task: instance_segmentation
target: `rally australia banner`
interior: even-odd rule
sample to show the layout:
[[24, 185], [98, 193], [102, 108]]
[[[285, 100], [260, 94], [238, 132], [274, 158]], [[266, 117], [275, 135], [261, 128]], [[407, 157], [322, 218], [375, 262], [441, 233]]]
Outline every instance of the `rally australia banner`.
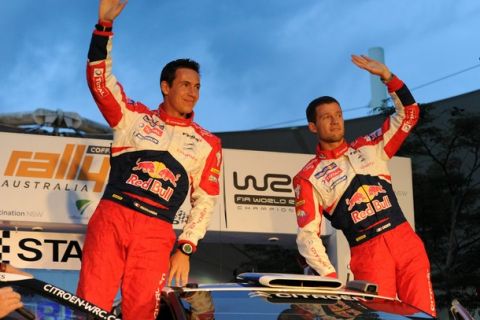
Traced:
[[8, 133], [0, 133], [0, 145], [2, 152], [0, 156], [0, 191], [2, 200], [0, 204], [0, 216], [1, 220], [62, 223], [85, 224], [93, 212], [104, 190], [109, 175], [109, 140], [84, 139]]

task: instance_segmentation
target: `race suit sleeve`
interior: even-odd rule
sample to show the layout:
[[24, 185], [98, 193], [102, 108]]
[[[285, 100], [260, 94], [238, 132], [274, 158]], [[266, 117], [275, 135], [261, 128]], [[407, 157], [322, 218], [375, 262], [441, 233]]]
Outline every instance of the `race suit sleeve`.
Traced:
[[330, 261], [320, 237], [321, 226], [323, 218], [323, 208], [320, 198], [314, 189], [308, 178], [298, 174], [293, 180], [294, 191], [295, 189], [297, 223], [298, 229], [296, 242], [300, 253], [305, 259], [308, 265], [316, 271], [320, 276], [326, 276], [336, 272]]
[[[87, 71], [87, 82], [92, 95], [102, 114], [110, 126], [115, 130], [121, 129], [126, 124], [121, 121], [126, 117], [123, 117], [127, 110], [136, 111], [141, 111], [146, 110], [145, 106], [134, 102], [127, 98], [120, 83], [112, 73], [112, 55], [111, 57], [113, 33], [110, 31], [104, 31], [94, 30], [92, 36], [88, 54]], [[112, 24], [107, 22], [99, 21], [99, 25], [112, 28]]]
[[220, 139], [210, 134], [207, 138], [211, 144], [211, 149], [200, 170], [193, 172], [192, 176], [191, 191], [191, 200], [192, 208], [183, 230], [178, 239], [179, 244], [187, 242], [191, 244], [195, 251], [199, 240], [203, 238], [208, 228], [219, 193], [220, 172], [222, 163], [222, 155]]
[[378, 146], [377, 152], [379, 157], [384, 160], [388, 160], [394, 156], [418, 121], [419, 115], [419, 108], [407, 86], [397, 77], [393, 76], [392, 80], [387, 83], [387, 88], [395, 107], [395, 112], [385, 120], [381, 128], [367, 136], [360, 139], [364, 141], [359, 143], [365, 143], [365, 139], [367, 139]]

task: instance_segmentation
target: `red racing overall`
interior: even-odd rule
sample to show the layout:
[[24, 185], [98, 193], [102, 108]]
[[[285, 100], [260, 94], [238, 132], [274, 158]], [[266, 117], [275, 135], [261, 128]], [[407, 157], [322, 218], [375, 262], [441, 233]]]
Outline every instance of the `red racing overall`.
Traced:
[[335, 272], [319, 236], [323, 217], [327, 218], [336, 229], [342, 230], [348, 241], [351, 249], [351, 258], [350, 267], [356, 279], [367, 280], [379, 284], [379, 294], [393, 297], [397, 295], [402, 300], [413, 305], [430, 314], [435, 314], [435, 304], [430, 278], [430, 267], [427, 255], [422, 242], [406, 220], [392, 188], [391, 177], [387, 165], [417, 122], [419, 114], [419, 109], [408, 89], [400, 79], [395, 77], [386, 85], [395, 105], [396, 112], [385, 120], [381, 128], [368, 135], [358, 138], [351, 144], [344, 143], [334, 150], [323, 150], [318, 147], [316, 156], [294, 177], [294, 188], [296, 196], [296, 210], [298, 227], [297, 244], [300, 252], [310, 266], [321, 275], [327, 275]]
[[166, 114], [161, 106], [153, 111], [142, 104], [129, 99], [111, 72], [112, 33], [94, 30], [88, 56], [87, 77], [90, 90], [105, 119], [113, 129], [114, 135], [111, 151], [111, 169], [108, 184], [99, 205], [89, 222], [83, 252], [82, 265], [77, 294], [104, 309], [110, 310], [121, 282], [123, 319], [154, 319], [158, 313], [160, 290], [165, 284], [169, 266], [169, 257], [175, 242], [175, 235], [172, 226], [176, 213], [186, 198], [189, 191], [192, 208], [187, 222], [179, 238], [179, 243], [189, 242], [194, 248], [205, 233], [219, 192], [219, 176], [222, 159], [220, 140], [193, 122], [193, 113], [187, 118], [174, 118]]

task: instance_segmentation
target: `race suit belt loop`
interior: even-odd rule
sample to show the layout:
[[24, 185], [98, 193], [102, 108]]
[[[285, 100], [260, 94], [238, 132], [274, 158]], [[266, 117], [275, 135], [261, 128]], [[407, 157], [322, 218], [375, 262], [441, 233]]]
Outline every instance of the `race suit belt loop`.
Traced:
[[168, 209], [163, 209], [149, 204], [118, 191], [116, 191], [112, 188], [107, 187], [103, 195], [103, 198], [116, 202], [123, 206], [127, 207], [138, 212], [152, 217], [161, 219], [168, 222], [168, 223], [172, 224], [175, 218], [176, 210]]

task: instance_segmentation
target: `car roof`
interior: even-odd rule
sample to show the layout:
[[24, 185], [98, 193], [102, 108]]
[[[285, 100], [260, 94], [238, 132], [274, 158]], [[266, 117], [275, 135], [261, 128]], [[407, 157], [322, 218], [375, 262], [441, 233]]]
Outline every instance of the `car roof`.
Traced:
[[344, 284], [337, 279], [333, 279], [314, 276], [283, 274], [265, 274], [249, 273], [239, 275], [236, 283], [198, 284], [190, 284], [185, 287], [165, 287], [163, 291], [166, 298], [176, 296], [186, 314], [203, 311], [209, 312], [218, 319], [309, 319], [327, 317], [324, 319], [353, 319], [359, 316], [363, 319], [407, 319], [432, 319], [431, 316], [397, 299], [377, 295], [377, 285], [363, 281], [355, 281]]

